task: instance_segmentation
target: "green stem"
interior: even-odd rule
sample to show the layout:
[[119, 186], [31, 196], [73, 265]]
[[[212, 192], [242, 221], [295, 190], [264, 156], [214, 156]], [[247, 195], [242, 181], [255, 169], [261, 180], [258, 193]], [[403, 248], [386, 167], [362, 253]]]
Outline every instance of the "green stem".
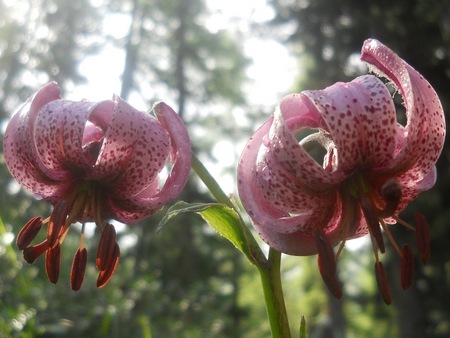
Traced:
[[[268, 261], [250, 231], [241, 219], [242, 227], [250, 249], [251, 257], [247, 257], [257, 268], [260, 274], [266, 305], [268, 315], [273, 338], [291, 338], [290, 330], [283, 295], [280, 270], [281, 260], [281, 253], [270, 247], [269, 256]], [[231, 208], [240, 216], [240, 210], [229, 198], [222, 190], [217, 182], [200, 161], [194, 153], [192, 153], [192, 168], [207, 187], [217, 201]]]
[[280, 271], [281, 259], [281, 253], [270, 247], [269, 254], [268, 265], [265, 267], [258, 266], [263, 288], [267, 311], [273, 338], [291, 338], [291, 334], [286, 310], [282, 288]]
[[196, 155], [192, 151], [192, 168], [207, 187], [214, 197], [218, 202], [226, 205], [234, 210], [239, 214], [239, 211], [229, 198], [223, 191], [220, 186]]

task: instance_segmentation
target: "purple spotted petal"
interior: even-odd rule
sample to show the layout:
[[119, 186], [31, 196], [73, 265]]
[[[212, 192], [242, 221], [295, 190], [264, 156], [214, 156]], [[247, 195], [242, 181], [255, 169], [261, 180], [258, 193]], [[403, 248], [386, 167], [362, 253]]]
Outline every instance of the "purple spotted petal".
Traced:
[[393, 171], [401, 171], [414, 166], [413, 170], [418, 178], [427, 174], [435, 164], [441, 152], [445, 137], [445, 119], [440, 101], [431, 85], [415, 70], [401, 59], [391, 50], [376, 40], [370, 39], [363, 44], [361, 59], [370, 64], [396, 84], [403, 96], [406, 109], [407, 123], [405, 130], [405, 141], [403, 146], [399, 149]]
[[[98, 206], [101, 210], [102, 219], [114, 218], [132, 223], [154, 213], [177, 196], [185, 186], [190, 173], [190, 144], [186, 129], [182, 121], [171, 108], [162, 103], [155, 107], [157, 118], [135, 109], [118, 97], [103, 102], [91, 102], [84, 100], [77, 102], [61, 99], [60, 90], [56, 83], [50, 83], [37, 92], [12, 118], [7, 128], [4, 141], [4, 153], [8, 168], [21, 185], [34, 193], [40, 198], [55, 204], [68, 198], [69, 194], [83, 186], [89, 186], [97, 191], [95, 196], [100, 196], [101, 200], [93, 202], [85, 207]], [[161, 190], [159, 174], [164, 168], [170, 157], [172, 161], [172, 171]], [[95, 211], [90, 209], [85, 217], [91, 219]]]
[[339, 165], [337, 169], [347, 174], [351, 174], [356, 170], [364, 166], [370, 167], [374, 169], [383, 168], [392, 162], [396, 147], [396, 111], [389, 92], [384, 84], [377, 78], [369, 75], [360, 77], [349, 83], [337, 83], [330, 87], [323, 90], [303, 92], [323, 117], [327, 126], [327, 130], [330, 134], [337, 148]]
[[[122, 195], [122, 199], [133, 198], [158, 178], [158, 175], [164, 167], [168, 159], [170, 152], [171, 143], [168, 132], [155, 118], [148, 114], [142, 112], [134, 111], [134, 114], [130, 114], [129, 118], [133, 118], [132, 124], [137, 126], [136, 132], [138, 137], [131, 144], [131, 154], [125, 168], [112, 188], [112, 193]], [[107, 133], [106, 138], [106, 142], [113, 136]]]
[[[435, 163], [442, 149], [445, 135], [445, 123], [441, 106], [434, 90], [422, 77], [388, 48], [373, 40], [369, 40], [363, 46], [362, 59], [374, 65], [397, 85], [404, 98], [407, 112], [407, 123], [405, 127], [397, 123], [394, 103], [389, 92], [383, 83], [372, 75], [362, 76], [349, 83], [337, 83], [323, 90], [302, 92], [285, 97], [271, 119], [259, 129], [248, 143], [242, 154], [238, 169], [238, 187], [241, 200], [256, 230], [269, 245], [285, 253], [296, 255], [304, 255], [318, 253], [312, 233], [314, 229], [322, 229], [333, 245], [346, 238], [355, 238], [366, 235], [369, 230], [362, 211], [362, 203], [368, 200], [374, 212], [385, 207], [380, 193], [383, 186], [389, 179], [397, 180], [402, 190], [402, 196], [396, 210], [389, 217], [383, 218], [386, 223], [393, 223], [397, 214], [422, 191], [432, 187], [436, 179]], [[327, 151], [322, 166], [316, 163], [302, 146], [313, 145], [314, 140]], [[304, 128], [315, 129], [319, 131], [299, 143], [294, 134]]]
[[36, 156], [32, 130], [34, 126], [34, 121], [40, 109], [47, 103], [61, 98], [60, 94], [60, 90], [56, 83], [53, 82], [48, 84], [27, 100], [27, 101], [12, 118], [7, 127], [4, 139], [4, 154], [7, 166], [12, 175], [23, 187], [40, 196], [53, 194], [60, 190], [58, 184], [41, 172], [40, 168], [41, 164], [40, 159]]
[[185, 126], [180, 117], [166, 104], [162, 102], [158, 102], [153, 106], [153, 110], [160, 124], [165, 128], [169, 135], [171, 147], [170, 155], [172, 167], [168, 177], [162, 189], [155, 195], [151, 197], [143, 195], [139, 195], [128, 199], [138, 206], [142, 206], [154, 208], [160, 208], [178, 195], [182, 190], [187, 182], [190, 173], [191, 163], [191, 154], [189, 137]]

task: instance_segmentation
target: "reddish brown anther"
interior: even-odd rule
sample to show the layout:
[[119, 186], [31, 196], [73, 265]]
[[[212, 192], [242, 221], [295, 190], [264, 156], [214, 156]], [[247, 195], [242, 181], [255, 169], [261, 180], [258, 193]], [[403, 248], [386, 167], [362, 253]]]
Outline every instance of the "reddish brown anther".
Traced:
[[111, 260], [115, 259], [113, 256], [116, 244], [116, 232], [114, 226], [108, 223], [105, 226], [102, 232], [101, 237], [98, 248], [97, 256], [96, 261], [96, 265], [99, 270], [102, 271], [106, 270], [109, 265], [111, 264]]
[[386, 204], [383, 210], [382, 210], [378, 216], [383, 218], [392, 216], [398, 208], [399, 203], [402, 196], [402, 189], [400, 185], [397, 181], [393, 179], [389, 179], [381, 188], [381, 194], [384, 199]]
[[408, 289], [412, 286], [414, 275], [414, 258], [413, 251], [411, 245], [410, 246], [409, 244], [404, 246], [402, 250], [401, 263], [401, 283], [403, 290], [407, 290]]
[[426, 264], [430, 256], [430, 243], [429, 228], [428, 223], [425, 217], [421, 213], [416, 213], [415, 216], [416, 233], [416, 237], [418, 249], [421, 255], [422, 264]]
[[379, 219], [375, 208], [372, 204], [368, 198], [362, 198], [360, 205], [364, 215], [371, 234], [372, 234], [375, 239], [379, 249], [381, 253], [384, 253], [385, 251], [384, 241], [383, 238], [379, 222]]
[[17, 246], [19, 250], [24, 250], [31, 242], [37, 235], [42, 227], [43, 223], [41, 217], [37, 216], [38, 217], [34, 217], [26, 223], [26, 224], [21, 230], [18, 235], [16, 242], [16, 246]]
[[67, 202], [63, 200], [57, 203], [50, 217], [49, 224], [48, 223], [47, 234], [48, 244], [52, 249], [59, 243], [59, 239], [61, 236], [64, 229], [64, 226], [68, 212], [67, 208], [68, 206]]
[[37, 258], [49, 249], [48, 242], [49, 241], [45, 240], [44, 241], [36, 245], [29, 247], [25, 248], [23, 251], [23, 257], [26, 262], [30, 264], [33, 264]]
[[386, 272], [384, 267], [382, 263], [380, 262], [376, 262], [375, 265], [376, 280], [377, 282], [378, 288], [381, 294], [384, 301], [387, 305], [391, 305], [392, 299], [389, 286]]
[[324, 233], [322, 229], [316, 228], [314, 231], [314, 237], [315, 239], [319, 257], [321, 257], [322, 268], [326, 274], [330, 275], [334, 275], [336, 272], [336, 262], [333, 249], [330, 242], [328, 238]]
[[318, 262], [319, 270], [321, 274], [322, 278], [328, 289], [335, 299], [341, 299], [343, 294], [335, 273], [331, 274], [328, 268], [324, 267], [323, 261], [322, 260], [322, 256], [318, 255]]
[[87, 252], [86, 248], [78, 248], [74, 257], [71, 273], [70, 280], [70, 285], [72, 290], [77, 291], [81, 288], [84, 279], [87, 262]]
[[108, 259], [108, 264], [106, 269], [100, 272], [97, 281], [97, 287], [100, 288], [104, 287], [108, 282], [114, 273], [117, 267], [120, 257], [120, 250], [118, 244], [116, 243], [114, 247], [114, 250], [112, 255], [110, 259]]
[[55, 247], [48, 249], [46, 253], [46, 260], [45, 264], [46, 270], [47, 275], [51, 283], [55, 284], [58, 282], [60, 270], [61, 254], [61, 247], [58, 243]]

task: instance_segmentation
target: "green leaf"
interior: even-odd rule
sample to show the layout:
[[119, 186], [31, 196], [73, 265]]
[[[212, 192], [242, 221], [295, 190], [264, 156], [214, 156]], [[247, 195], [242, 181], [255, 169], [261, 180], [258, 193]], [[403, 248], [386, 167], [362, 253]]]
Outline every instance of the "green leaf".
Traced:
[[194, 212], [198, 214], [211, 226], [238, 248], [242, 252], [243, 252], [252, 264], [260, 264], [266, 260], [254, 238], [237, 213], [231, 208], [223, 204], [217, 203], [211, 203], [207, 204], [201, 203], [195, 203], [189, 204], [185, 202], [178, 202], [169, 209], [159, 224], [156, 231], [159, 232], [168, 221], [180, 213], [189, 212]]
[[301, 317], [300, 332], [300, 338], [304, 338], [308, 337], [306, 335], [306, 320], [304, 316]]

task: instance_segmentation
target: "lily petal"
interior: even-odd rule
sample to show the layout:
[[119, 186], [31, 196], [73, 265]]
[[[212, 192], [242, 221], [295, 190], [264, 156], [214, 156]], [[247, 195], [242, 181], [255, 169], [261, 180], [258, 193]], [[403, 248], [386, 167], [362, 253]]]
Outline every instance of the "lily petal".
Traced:
[[[342, 173], [325, 171], [308, 153], [304, 148], [300, 146], [295, 138], [294, 133], [304, 128], [319, 128], [323, 126], [320, 116], [314, 108], [312, 109], [305, 104], [305, 99], [304, 95], [292, 94], [284, 98], [280, 104], [280, 108], [275, 111], [274, 115], [275, 117], [269, 133], [263, 140], [265, 143], [269, 143], [270, 149], [275, 155], [278, 160], [287, 170], [291, 172], [306, 185], [313, 189], [321, 190], [326, 188], [331, 184], [335, 184], [344, 179]], [[297, 115], [293, 116], [294, 112]]]
[[[251, 219], [253, 226], [264, 241], [276, 249], [282, 252], [294, 255], [309, 255], [317, 253], [317, 249], [315, 246], [315, 240], [310, 231], [314, 226], [317, 213], [312, 218], [312, 213], [291, 217], [288, 213], [276, 208], [265, 198], [252, 179], [254, 167], [260, 146], [270, 129], [273, 120], [272, 116], [253, 136], [247, 144], [241, 156], [238, 167], [238, 185], [239, 195], [244, 206]], [[330, 241], [334, 246], [340, 239], [340, 234], [336, 225], [333, 229], [327, 229]], [[337, 224], [336, 220], [332, 219], [329, 224]], [[325, 210], [334, 211], [333, 207]], [[332, 217], [336, 217], [335, 213]]]
[[405, 142], [396, 155], [395, 168], [389, 172], [400, 173], [414, 166], [416, 175], [422, 177], [428, 173], [437, 161], [443, 146], [445, 135], [445, 121], [442, 107], [436, 93], [429, 83], [415, 70], [405, 62], [391, 50], [376, 40], [370, 39], [365, 41], [362, 50], [361, 60], [365, 61], [375, 68], [375, 72], [380, 73], [395, 83], [403, 97], [406, 110], [407, 123], [405, 129]]
[[145, 207], [159, 209], [164, 205], [173, 200], [182, 190], [186, 184], [190, 173], [191, 165], [191, 153], [189, 137], [186, 129], [182, 120], [174, 110], [166, 104], [162, 102], [158, 102], [153, 106], [153, 110], [159, 122], [168, 132], [170, 139], [171, 148], [170, 155], [172, 163], [172, 168], [166, 181], [161, 190], [156, 195], [149, 197], [142, 195], [138, 195], [128, 198], [128, 202], [135, 204], [138, 207]]
[[376, 170], [384, 167], [391, 163], [394, 157], [396, 146], [396, 111], [389, 92], [384, 84], [377, 78], [369, 75], [360, 77], [349, 83], [337, 83], [323, 90], [313, 91], [305, 91], [304, 94], [322, 116], [327, 126], [328, 131], [337, 148], [338, 168], [348, 176], [365, 165]]
[[59, 186], [50, 178], [45, 176], [39, 169], [41, 164], [36, 152], [32, 134], [30, 130], [34, 124], [34, 120], [40, 108], [50, 101], [61, 98], [60, 94], [60, 90], [57, 84], [53, 82], [46, 85], [33, 96], [29, 98], [25, 104], [14, 114], [7, 127], [4, 139], [4, 154], [8, 168], [13, 176], [25, 189], [29, 190], [38, 195], [44, 195], [51, 194], [58, 190]]
[[158, 184], [158, 175], [165, 166], [169, 156], [171, 143], [168, 133], [162, 125], [152, 115], [141, 113], [134, 117], [139, 129], [139, 137], [135, 142], [128, 162], [125, 170], [114, 184], [112, 192], [120, 196], [124, 199], [135, 196], [146, 188], [154, 181]]

